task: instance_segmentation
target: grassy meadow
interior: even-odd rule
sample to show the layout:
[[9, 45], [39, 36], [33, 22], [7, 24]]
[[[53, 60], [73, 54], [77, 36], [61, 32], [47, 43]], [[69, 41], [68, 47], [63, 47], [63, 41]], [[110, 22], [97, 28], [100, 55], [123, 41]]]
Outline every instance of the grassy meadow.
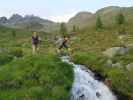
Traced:
[[12, 29], [3, 27], [0, 27], [0, 100], [52, 100], [68, 100], [70, 96], [70, 92], [73, 80], [73, 67], [67, 64], [62, 62], [58, 56], [57, 56], [54, 44], [52, 42], [53, 37], [51, 37], [50, 33], [40, 32], [39, 31], [39, 35], [43, 41], [40, 44], [39, 51], [36, 55], [32, 55], [32, 51], [31, 40], [32, 32], [23, 30]]

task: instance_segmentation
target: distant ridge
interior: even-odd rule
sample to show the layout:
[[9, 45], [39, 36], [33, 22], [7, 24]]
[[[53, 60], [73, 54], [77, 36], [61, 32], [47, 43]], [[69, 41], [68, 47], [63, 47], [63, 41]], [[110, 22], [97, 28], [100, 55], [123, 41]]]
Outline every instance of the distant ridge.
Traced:
[[127, 22], [131, 22], [132, 19], [133, 21], [133, 7], [126, 7], [112, 6], [108, 6], [110, 7], [106, 7], [99, 10], [95, 13], [94, 14], [89, 12], [81, 12], [77, 14], [72, 18], [71, 18], [67, 24], [70, 29], [72, 26], [78, 26], [79, 28], [90, 27], [95, 25], [96, 17], [96, 15], [100, 15], [104, 24], [107, 25], [112, 25], [114, 23], [116, 15], [120, 13], [121, 10], [125, 16], [127, 20]]
[[0, 20], [0, 24], [7, 27], [16, 28], [27, 29], [32, 30], [47, 31], [45, 32], [55, 31], [58, 25], [58, 24], [52, 21], [45, 19], [43, 19], [37, 16], [32, 15], [28, 15], [24, 16], [24, 17], [18, 14], [14, 14], [8, 19], [5, 17], [1, 17]]
[[[70, 18], [70, 20], [66, 23], [69, 30], [71, 30], [73, 26], [76, 26], [80, 28], [81, 29], [85, 27], [91, 27], [95, 25], [96, 17], [97, 14], [99, 14], [101, 16], [102, 20], [105, 25], [113, 25], [115, 16], [121, 11], [125, 14], [127, 21], [127, 22], [131, 23], [133, 19], [133, 7], [126, 7], [112, 6], [108, 6], [110, 7], [105, 7], [96, 11], [96, 13], [93, 13], [85, 11], [77, 13], [74, 17]], [[56, 23], [52, 21], [38, 17], [39, 16], [30, 15], [22, 16], [18, 14], [14, 14], [8, 19], [5, 17], [0, 17], [0, 25], [7, 26], [5, 27], [17, 28], [33, 30], [49, 32], [58, 32], [58, 31], [60, 27], [60, 23]]]

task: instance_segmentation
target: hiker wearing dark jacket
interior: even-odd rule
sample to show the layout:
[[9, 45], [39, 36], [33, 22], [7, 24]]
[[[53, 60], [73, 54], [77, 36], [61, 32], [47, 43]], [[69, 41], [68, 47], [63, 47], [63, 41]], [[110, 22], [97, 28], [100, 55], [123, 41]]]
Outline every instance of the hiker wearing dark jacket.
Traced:
[[37, 53], [36, 52], [39, 48], [38, 49], [39, 41], [39, 37], [37, 33], [35, 32], [33, 32], [32, 41], [32, 46], [33, 54]]
[[62, 42], [60, 46], [59, 47], [60, 51], [63, 47], [64, 48], [68, 49], [67, 42], [68, 44], [68, 37], [64, 37]]

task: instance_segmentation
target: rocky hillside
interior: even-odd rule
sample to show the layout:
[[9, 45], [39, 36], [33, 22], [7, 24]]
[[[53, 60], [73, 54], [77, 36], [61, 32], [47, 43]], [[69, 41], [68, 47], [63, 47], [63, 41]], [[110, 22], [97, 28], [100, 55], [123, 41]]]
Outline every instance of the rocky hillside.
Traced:
[[[95, 13], [94, 14], [90, 12], [85, 11], [81, 12], [80, 12], [70, 19], [67, 24], [68, 29], [71, 30], [73, 26], [76, 26], [82, 29], [86, 27], [93, 27], [95, 25], [96, 19], [96, 15], [100, 15], [103, 22], [103, 23], [106, 27], [111, 26], [115, 24], [115, 20], [117, 13], [118, 15], [121, 10], [126, 17], [126, 20], [127, 24], [132, 24], [133, 22], [130, 20], [133, 20], [132, 15], [133, 17], [133, 7], [122, 7], [112, 6], [108, 6], [110, 7], [106, 7], [99, 10]], [[59, 30], [59, 23], [56, 23], [52, 21], [38, 17], [38, 16], [31, 15], [27, 15], [24, 17], [20, 15], [16, 14], [14, 14], [8, 19], [5, 17], [0, 17], [0, 24], [8, 27], [17, 28], [32, 30], [36, 30], [50, 32], [54, 32]]]
[[77, 14], [77, 15], [70, 19], [68, 23], [68, 27], [77, 26], [81, 29], [85, 27], [90, 27], [95, 25], [96, 19], [96, 15], [100, 15], [105, 26], [109, 26], [115, 24], [115, 19], [118, 13], [119, 14], [121, 10], [126, 17], [126, 22], [128, 23], [132, 23], [131, 19], [132, 20], [133, 20], [132, 15], [133, 17], [133, 7], [122, 7], [112, 6], [108, 6], [110, 7], [106, 7], [99, 10], [95, 13], [93, 14], [89, 12], [81, 12]]
[[[89, 12], [80, 12], [77, 14], [69, 20], [68, 25], [67, 23], [68, 28], [72, 29], [71, 28], [75, 25], [75, 26], [83, 27], [88, 23], [85, 21], [90, 20], [91, 20], [91, 19], [93, 16], [93, 14]], [[81, 25], [82, 25], [83, 26], [81, 26]]]
[[[102, 76], [104, 78], [105, 84], [109, 85], [109, 87], [113, 90], [116, 95], [118, 94], [118, 100], [133, 100], [133, 77], [133, 48], [133, 27], [132, 29], [133, 23], [133, 17], [132, 19], [133, 13], [133, 7], [123, 8], [118, 7], [114, 7], [110, 6], [112, 7], [108, 7], [98, 10], [95, 14], [91, 15], [92, 17], [85, 20], [82, 20], [82, 18], [78, 18], [81, 20], [72, 24], [80, 27], [80, 31], [72, 38], [72, 44], [71, 44], [73, 51], [74, 51], [72, 56], [75, 63], [79, 63], [88, 66], [88, 68], [97, 73], [98, 76]], [[119, 32], [119, 26], [116, 27], [116, 16], [120, 11], [124, 14], [126, 21], [125, 26], [126, 34], [118, 34]], [[104, 26], [104, 28], [100, 30], [96, 30], [95, 26], [96, 18], [96, 14], [100, 15]], [[72, 18], [71, 21], [73, 20]]]
[[20, 16], [22, 15], [15, 14], [13, 15], [8, 19], [5, 17], [1, 17], [0, 20], [0, 24], [6, 26], [6, 27], [17, 28], [25, 29], [30, 30], [37, 30], [42, 31], [49, 32], [57, 30], [58, 26], [58, 24], [53, 22], [49, 20], [43, 19], [39, 17], [32, 15], [27, 15], [24, 17]]

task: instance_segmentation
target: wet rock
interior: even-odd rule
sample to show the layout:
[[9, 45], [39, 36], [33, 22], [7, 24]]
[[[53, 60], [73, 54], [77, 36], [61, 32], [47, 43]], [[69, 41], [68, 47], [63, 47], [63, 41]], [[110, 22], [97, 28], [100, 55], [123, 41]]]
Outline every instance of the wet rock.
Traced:
[[83, 94], [78, 98], [84, 98], [85, 95]]
[[96, 96], [99, 98], [101, 95], [99, 92], [96, 92]]
[[96, 80], [102, 81], [106, 80], [104, 79], [106, 78], [99, 73], [95, 73], [95, 76], [94, 76]]
[[106, 78], [104, 83], [108, 86], [111, 87], [112, 85], [112, 80], [107, 78]]

